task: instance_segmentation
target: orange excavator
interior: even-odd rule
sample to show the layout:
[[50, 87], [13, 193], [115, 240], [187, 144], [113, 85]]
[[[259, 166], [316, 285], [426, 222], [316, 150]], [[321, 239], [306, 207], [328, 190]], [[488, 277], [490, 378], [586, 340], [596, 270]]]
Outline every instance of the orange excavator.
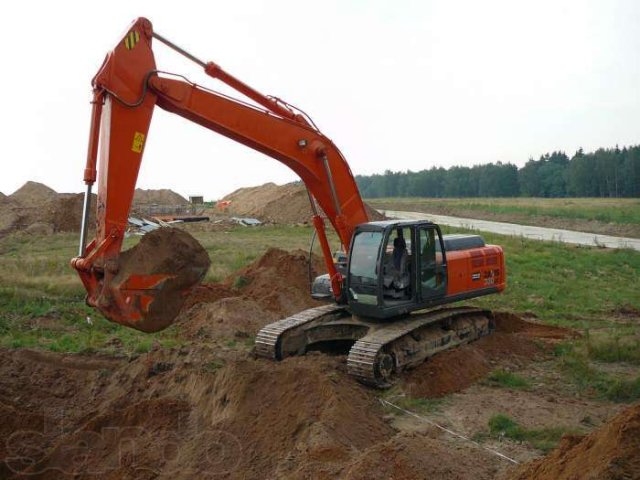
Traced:
[[[394, 220], [371, 222], [348, 164], [337, 146], [319, 130], [307, 114], [278, 98], [263, 95], [211, 62], [203, 62], [153, 30], [151, 22], [141, 17], [134, 22], [107, 57], [93, 80], [93, 103], [87, 160], [84, 176], [86, 191], [78, 257], [71, 260], [88, 293], [86, 301], [110, 320], [145, 331], [156, 331], [169, 325], [177, 313], [174, 308], [167, 323], [164, 296], [177, 293], [184, 298], [204, 276], [208, 264], [178, 282], [169, 262], [165, 262], [165, 270], [139, 271], [127, 263], [126, 253], [121, 250], [136, 182], [155, 105], [276, 159], [292, 169], [306, 185], [313, 214], [312, 218], [328, 273], [316, 279], [312, 289], [313, 298], [334, 300], [264, 327], [256, 337], [255, 354], [276, 360], [330, 344], [345, 344], [350, 348], [347, 360], [348, 371], [362, 382], [379, 387], [388, 386], [397, 372], [416, 365], [438, 352], [491, 333], [494, 324], [491, 312], [473, 307], [442, 305], [502, 291], [507, 283], [502, 247], [486, 244], [479, 235], [443, 235], [438, 225], [425, 221]], [[199, 65], [211, 77], [229, 86], [252, 102], [238, 100], [195, 84], [184, 77], [158, 70], [152, 49], [152, 42], [159, 41]], [[87, 244], [87, 226], [92, 185], [98, 180], [96, 238]], [[344, 254], [333, 257], [322, 211], [339, 237]]]

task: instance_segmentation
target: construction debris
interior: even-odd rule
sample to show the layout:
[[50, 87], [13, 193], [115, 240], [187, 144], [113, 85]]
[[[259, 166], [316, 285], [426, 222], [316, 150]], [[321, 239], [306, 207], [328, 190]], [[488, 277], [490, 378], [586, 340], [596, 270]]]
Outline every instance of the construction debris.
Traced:
[[263, 223], [261, 221], [255, 218], [249, 218], [231, 217], [231, 220], [236, 223], [243, 226], [255, 226], [260, 225]]
[[125, 235], [144, 235], [163, 226], [168, 226], [168, 224], [164, 222], [157, 223], [147, 219], [132, 217], [128, 218], [129, 227]]

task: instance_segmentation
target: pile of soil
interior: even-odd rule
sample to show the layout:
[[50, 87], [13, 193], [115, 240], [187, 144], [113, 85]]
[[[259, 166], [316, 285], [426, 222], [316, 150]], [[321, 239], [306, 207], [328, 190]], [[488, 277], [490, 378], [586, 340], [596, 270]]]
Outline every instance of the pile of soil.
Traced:
[[514, 314], [506, 312], [494, 312], [496, 329], [494, 333], [469, 344], [441, 353], [409, 372], [403, 380], [404, 387], [413, 397], [436, 398], [464, 390], [496, 368], [499, 363], [501, 367], [519, 368], [538, 358], [546, 353], [545, 346], [536, 340], [563, 339], [575, 336], [575, 332], [567, 329], [528, 322]]
[[452, 479], [466, 479], [489, 480], [494, 479], [497, 471], [495, 458], [483, 450], [474, 448], [464, 443], [454, 444], [443, 442], [439, 435], [431, 437], [416, 433], [400, 434], [385, 442], [376, 445], [360, 456], [349, 467], [345, 479], [379, 480]]
[[169, 189], [151, 189], [147, 190], [143, 189], [136, 189], [134, 193], [133, 205], [147, 205], [151, 204], [166, 205], [184, 205], [189, 203], [188, 200], [179, 194]]
[[[297, 224], [310, 222], [312, 213], [306, 188], [300, 181], [279, 186], [273, 183], [268, 183], [260, 186], [237, 189], [222, 200], [231, 202], [226, 211], [232, 215], [257, 218], [264, 222], [283, 224]], [[365, 204], [370, 221], [381, 220], [385, 217], [372, 208]]]
[[18, 205], [7, 196], [3, 195], [0, 199], [0, 238], [5, 235], [15, 230], [20, 218], [17, 209]]
[[41, 183], [29, 181], [9, 196], [14, 202], [27, 206], [34, 206], [37, 204], [43, 203], [53, 198], [57, 195], [57, 192], [49, 187]]
[[[0, 236], [16, 231], [23, 231], [27, 233], [44, 235], [56, 232], [79, 232], [82, 220], [84, 194], [76, 194], [58, 193], [47, 186], [39, 183], [30, 181], [8, 197], [4, 196], [0, 200]], [[96, 196], [92, 194], [89, 221], [90, 230], [94, 228], [95, 218]]]
[[[29, 181], [9, 196], [0, 193], [0, 237], [15, 231], [23, 231], [27, 233], [43, 235], [59, 232], [79, 232], [82, 220], [84, 194], [59, 193], [47, 186], [37, 182]], [[184, 205], [190, 203], [185, 198], [168, 189], [152, 190], [136, 189], [134, 197], [134, 204], [145, 205], [150, 204], [173, 205]], [[89, 222], [90, 231], [95, 228], [96, 194], [91, 199]]]
[[586, 436], [566, 435], [562, 440], [558, 448], [545, 457], [524, 465], [514, 472], [510, 478], [514, 480], [566, 480], [579, 478], [586, 480], [607, 480], [640, 478], [640, 404], [636, 404], [623, 411], [597, 430]]
[[144, 317], [138, 320], [132, 319], [128, 326], [146, 332], [153, 332], [161, 330], [171, 325], [182, 308], [186, 298], [185, 293], [203, 279], [210, 265], [210, 260], [206, 251], [195, 238], [185, 231], [175, 228], [160, 228], [143, 236], [137, 245], [121, 253], [119, 260], [119, 270], [113, 280], [115, 286], [125, 284], [134, 275], [168, 275], [167, 279], [154, 288], [154, 297]]
[[349, 462], [374, 445], [393, 437], [394, 431], [383, 419], [381, 407], [370, 392], [347, 378], [335, 359], [314, 357], [276, 363], [248, 358], [217, 358], [208, 350], [152, 352], [130, 362], [126, 360], [95, 361], [81, 356], [19, 351], [3, 351], [0, 366], [0, 417], [0, 434], [9, 441], [0, 444], [0, 477], [19, 478], [18, 471], [38, 479], [78, 478], [92, 473], [104, 478], [154, 478], [179, 473], [179, 478], [201, 478], [216, 475], [222, 478], [335, 478]]
[[[232, 337], [243, 338], [256, 335], [260, 328], [267, 324], [305, 309], [320, 305], [310, 297], [309, 270], [308, 252], [299, 249], [289, 252], [276, 248], [270, 248], [261, 258], [230, 276], [222, 284], [207, 284], [196, 287], [186, 302], [186, 307], [179, 319], [181, 332], [191, 338], [210, 339], [219, 339]], [[313, 254], [311, 262], [311, 279], [325, 271], [324, 264], [320, 257]]]
[[[44, 204], [39, 212], [31, 216], [34, 220], [26, 230], [33, 229], [33, 224], [43, 224], [50, 225], [53, 232], [79, 232], [81, 227], [84, 199], [84, 194], [58, 194]], [[92, 194], [89, 218], [88, 220], [90, 228], [93, 229], [95, 224], [96, 195]]]

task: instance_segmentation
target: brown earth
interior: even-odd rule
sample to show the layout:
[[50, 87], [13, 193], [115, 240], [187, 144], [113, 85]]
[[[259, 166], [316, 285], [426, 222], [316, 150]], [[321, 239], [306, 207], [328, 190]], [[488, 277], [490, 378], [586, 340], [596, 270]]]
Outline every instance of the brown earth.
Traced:
[[392, 436], [394, 430], [383, 421], [379, 405], [366, 389], [345, 377], [336, 359], [319, 357], [299, 358], [278, 363], [242, 358], [217, 358], [209, 351], [190, 350], [154, 352], [130, 362], [123, 360], [99, 363], [83, 362], [83, 357], [19, 351], [2, 351], [0, 367], [0, 410], [5, 421], [0, 424], [0, 432], [7, 441], [2, 443], [0, 458], [6, 459], [0, 470], [3, 478], [11, 478], [12, 473], [21, 471], [39, 479], [78, 478], [158, 478], [255, 478], [334, 478], [350, 460], [372, 446]]
[[18, 205], [7, 196], [3, 196], [0, 200], [0, 238], [5, 235], [15, 230], [16, 226], [20, 219], [20, 217], [16, 209]]
[[562, 440], [558, 448], [547, 456], [522, 466], [509, 477], [514, 480], [571, 480], [575, 479], [594, 480], [640, 479], [640, 403], [624, 410], [599, 429], [586, 436], [567, 435]]
[[495, 458], [485, 451], [457, 442], [443, 441], [442, 435], [429, 430], [426, 435], [422, 433], [401, 433], [387, 441], [376, 445], [360, 456], [349, 466], [344, 478], [351, 480], [385, 480], [389, 479], [400, 480], [431, 479], [466, 479], [489, 480], [494, 478], [499, 468]]
[[[255, 217], [265, 222], [284, 224], [309, 223], [312, 213], [307, 192], [304, 185], [299, 181], [279, 186], [273, 183], [269, 183], [259, 186], [239, 189], [224, 197], [223, 201], [232, 201], [227, 208], [227, 212], [235, 216]], [[380, 220], [384, 218], [379, 212], [365, 204], [371, 221]]]
[[576, 333], [567, 329], [528, 322], [511, 313], [503, 312], [495, 312], [496, 329], [493, 334], [461, 347], [441, 353], [408, 373], [403, 381], [404, 388], [414, 397], [435, 398], [464, 390], [494, 369], [498, 363], [509, 368], [519, 368], [545, 355], [545, 348], [538, 340], [553, 340], [564, 339], [572, 336]]
[[[274, 249], [221, 283], [201, 286], [189, 297], [178, 320], [178, 330], [191, 342], [180, 348], [160, 349], [132, 358], [47, 353], [27, 350], [0, 350], [0, 437], [0, 478], [25, 478], [16, 472], [24, 472], [37, 479], [139, 478], [328, 479], [398, 479], [431, 478], [490, 479], [507, 470], [509, 464], [477, 447], [430, 428], [412, 432], [398, 430], [378, 401], [378, 392], [363, 386], [347, 375], [344, 357], [315, 354], [273, 362], [256, 358], [245, 348], [224, 348], [222, 341], [233, 338], [250, 340], [262, 325], [316, 303], [308, 299], [307, 254], [302, 251], [286, 252]], [[476, 365], [522, 365], [546, 354], [544, 344], [573, 334], [569, 331], [526, 322], [513, 314], [497, 314], [497, 333], [473, 344], [438, 355], [399, 380], [414, 395], [439, 396], [445, 391], [460, 391], [485, 374], [463, 375], [466, 370], [475, 371]], [[322, 271], [319, 259], [313, 258], [314, 274]], [[277, 294], [288, 287], [287, 296]], [[140, 254], [144, 265], [149, 257]]]
[[28, 181], [21, 187], [10, 195], [9, 198], [18, 203], [26, 206], [30, 206], [38, 203], [42, 203], [53, 198], [57, 195], [57, 192], [49, 187], [41, 183], [30, 181]]
[[[51, 225], [54, 232], [79, 232], [81, 227], [83, 207], [84, 203], [84, 194], [58, 194], [42, 205], [42, 207], [37, 213], [33, 213], [27, 217], [31, 224], [36, 223], [42, 223]], [[89, 220], [89, 225], [92, 229], [95, 224], [95, 218], [96, 196], [92, 195]]]
[[[47, 186], [36, 182], [28, 182], [11, 195], [0, 200], [0, 236], [16, 231], [23, 231], [27, 233], [44, 235], [56, 232], [79, 232], [81, 224], [84, 199], [84, 194], [76, 194], [58, 193]], [[92, 194], [89, 222], [90, 229], [95, 225], [95, 214], [96, 196]]]
[[310, 298], [309, 273], [312, 279], [324, 271], [322, 260], [315, 254], [312, 258], [311, 272], [309, 272], [308, 253], [301, 250], [296, 250], [289, 252], [276, 248], [270, 248], [261, 258], [232, 275], [220, 284], [207, 284], [198, 286], [186, 301], [187, 307], [177, 321], [182, 333], [190, 338], [215, 339], [234, 337], [245, 338], [256, 335], [261, 327], [278, 319], [295, 313], [301, 310], [320, 305]]
[[129, 326], [145, 332], [153, 332], [161, 330], [170, 325], [181, 310], [186, 299], [184, 292], [200, 282], [207, 272], [211, 262], [206, 251], [195, 238], [185, 231], [175, 228], [160, 228], [143, 236], [137, 245], [121, 253], [119, 260], [119, 270], [113, 280], [115, 286], [125, 282], [133, 275], [171, 275], [154, 290], [154, 299], [143, 319], [133, 321]]
[[180, 205], [189, 204], [188, 200], [179, 194], [169, 189], [135, 189], [133, 203], [135, 205], [155, 204], [162, 205]]
[[[81, 226], [84, 198], [84, 194], [60, 193], [41, 183], [29, 181], [9, 196], [0, 193], [0, 237], [15, 231], [22, 231], [26, 233], [44, 235], [56, 232], [79, 232]], [[148, 204], [179, 205], [188, 204], [187, 200], [178, 194], [170, 190], [146, 190], [136, 189], [134, 197], [134, 204]], [[89, 220], [89, 227], [92, 231], [95, 227], [96, 195], [92, 195]]]
[[[25, 478], [18, 471], [37, 479], [98, 478], [189, 478], [288, 479], [292, 478], [397, 479], [432, 478], [491, 479], [507, 468], [504, 462], [471, 444], [458, 441], [432, 429], [421, 432], [400, 432], [390, 425], [374, 391], [358, 384], [347, 375], [343, 358], [320, 355], [292, 358], [276, 363], [254, 358], [246, 352], [203, 348], [196, 343], [177, 349], [157, 350], [133, 359], [51, 353], [26, 350], [0, 350], [0, 434], [6, 441], [0, 443], [0, 478]], [[224, 287], [209, 289], [213, 298], [229, 293]], [[267, 262], [243, 272], [268, 272]], [[239, 297], [226, 297], [216, 301], [246, 301]]]

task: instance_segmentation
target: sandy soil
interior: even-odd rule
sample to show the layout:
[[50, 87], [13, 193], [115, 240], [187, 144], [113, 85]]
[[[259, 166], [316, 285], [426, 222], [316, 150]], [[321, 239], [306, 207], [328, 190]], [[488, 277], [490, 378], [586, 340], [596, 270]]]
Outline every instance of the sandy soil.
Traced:
[[[255, 217], [263, 221], [272, 223], [291, 224], [306, 223], [310, 222], [312, 213], [307, 192], [304, 186], [300, 181], [279, 186], [273, 183], [268, 183], [260, 186], [243, 188], [237, 190], [224, 197], [223, 200], [231, 202], [226, 211], [230, 214], [237, 216]], [[379, 212], [365, 204], [371, 221], [380, 220], [384, 218]]]
[[[32, 234], [50, 234], [56, 232], [80, 232], [84, 199], [84, 194], [60, 193], [41, 183], [29, 181], [16, 191], [8, 196], [1, 194], [0, 199], [0, 237], [15, 231], [21, 231]], [[189, 203], [186, 199], [171, 190], [146, 190], [136, 189], [134, 197], [134, 205], [158, 204], [167, 205], [183, 205]], [[89, 228], [94, 229], [95, 221], [96, 195], [92, 195], [89, 222]]]
[[[248, 344], [262, 325], [313, 304], [308, 298], [308, 275], [305, 253], [274, 249], [221, 284], [203, 285], [188, 298], [176, 326], [190, 340], [185, 346], [168, 349], [155, 348], [141, 356], [113, 358], [20, 350], [0, 350], [0, 434], [5, 441], [0, 443], [0, 478], [12, 478], [63, 479], [71, 478], [142, 479], [161, 478], [300, 479], [307, 478], [380, 479], [451, 478], [461, 479], [532, 478], [547, 462], [561, 469], [569, 456], [591, 455], [595, 450], [578, 438], [540, 462], [518, 468], [474, 444], [455, 438], [415, 418], [390, 414], [379, 402], [380, 391], [362, 386], [346, 374], [346, 357], [316, 353], [275, 362], [254, 358]], [[525, 371], [545, 364], [550, 346], [573, 332], [528, 322], [512, 314], [499, 314], [495, 335], [437, 357], [400, 377], [399, 388], [415, 397], [431, 398], [446, 395], [440, 410], [429, 415], [430, 419], [469, 436], [485, 430], [489, 416], [499, 411], [513, 416], [525, 426], [535, 427], [561, 424], [567, 426], [609, 425], [621, 435], [607, 434], [595, 443], [599, 452], [608, 452], [611, 462], [594, 463], [594, 470], [613, 463], [625, 474], [634, 475], [635, 431], [603, 423], [618, 410], [607, 404], [590, 402], [536, 388], [524, 391], [493, 388], [482, 383], [488, 371], [497, 368]], [[492, 441], [486, 444], [524, 463], [540, 455], [526, 444]], [[238, 287], [237, 277], [245, 279]]]

